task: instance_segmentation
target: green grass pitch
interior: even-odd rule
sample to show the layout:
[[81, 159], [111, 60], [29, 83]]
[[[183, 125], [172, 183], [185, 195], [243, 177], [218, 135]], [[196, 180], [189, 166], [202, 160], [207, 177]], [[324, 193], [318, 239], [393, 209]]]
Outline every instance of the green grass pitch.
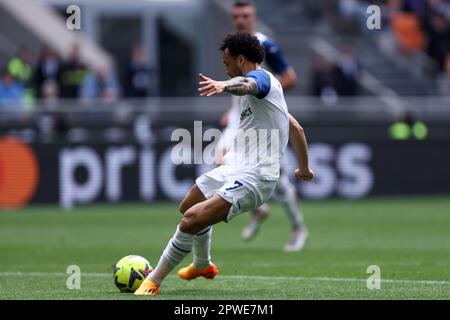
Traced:
[[[278, 203], [271, 203], [272, 212], [257, 238], [246, 244], [240, 239], [240, 232], [249, 217], [245, 214], [227, 224], [223, 223], [214, 227], [212, 250], [213, 261], [218, 265], [221, 274], [213, 281], [203, 279], [187, 282], [180, 280], [173, 274], [163, 283], [161, 295], [151, 299], [450, 299], [450, 197], [441, 197], [374, 199], [352, 201], [338, 200], [304, 202], [302, 206], [310, 232], [310, 239], [305, 250], [299, 253], [283, 253], [282, 248], [288, 238], [289, 226], [287, 217]], [[136, 254], [144, 256], [154, 266], [180, 218], [176, 205], [172, 203], [99, 205], [79, 207], [70, 212], [63, 212], [57, 206], [37, 205], [13, 212], [0, 212], [0, 299], [138, 299], [132, 295], [119, 292], [114, 286], [112, 278], [112, 265], [125, 255]], [[67, 290], [65, 269], [70, 265], [79, 265], [82, 274], [80, 290]], [[369, 290], [366, 285], [368, 265], [378, 265], [381, 269], [381, 290]], [[190, 254], [180, 266], [192, 262]]]

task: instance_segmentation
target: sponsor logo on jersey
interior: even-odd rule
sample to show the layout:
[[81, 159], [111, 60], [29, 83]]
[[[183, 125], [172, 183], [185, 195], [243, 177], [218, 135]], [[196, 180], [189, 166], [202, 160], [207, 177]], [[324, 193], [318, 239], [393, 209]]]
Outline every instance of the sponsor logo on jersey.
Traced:
[[240, 116], [240, 120], [242, 121], [246, 118], [253, 114], [251, 107], [249, 107], [242, 111], [242, 112]]

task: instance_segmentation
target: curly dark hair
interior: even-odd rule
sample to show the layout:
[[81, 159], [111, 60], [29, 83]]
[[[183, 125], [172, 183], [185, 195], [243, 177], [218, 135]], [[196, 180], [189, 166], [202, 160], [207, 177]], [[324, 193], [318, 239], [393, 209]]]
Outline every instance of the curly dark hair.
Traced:
[[260, 64], [264, 59], [265, 53], [265, 49], [260, 43], [257, 37], [253, 36], [248, 33], [242, 32], [238, 32], [238, 33], [227, 35], [223, 41], [220, 50], [224, 51], [228, 49], [230, 56], [236, 57], [241, 54], [248, 60], [252, 62]]
[[236, 7], [240, 7], [253, 6], [253, 3], [251, 1], [247, 0], [238, 0], [234, 2], [233, 6]]

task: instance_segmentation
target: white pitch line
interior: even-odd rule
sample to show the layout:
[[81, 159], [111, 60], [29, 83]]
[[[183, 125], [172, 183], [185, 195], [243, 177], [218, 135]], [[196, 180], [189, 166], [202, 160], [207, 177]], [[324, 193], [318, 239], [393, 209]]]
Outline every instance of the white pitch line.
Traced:
[[[346, 278], [324, 277], [313, 277], [291, 276], [263, 276], [241, 275], [219, 275], [218, 278], [225, 280], [245, 280], [278, 281], [282, 280], [291, 281], [311, 281], [334, 282], [366, 282], [368, 279], [356, 278]], [[419, 280], [397, 279], [381, 279], [382, 283], [416, 284], [435, 285], [450, 285], [450, 281], [440, 280]], [[0, 277], [13, 276], [43, 277], [58, 276], [67, 276], [67, 274], [60, 272], [0, 272]], [[81, 275], [88, 277], [112, 277], [112, 273], [100, 273], [82, 272]], [[176, 277], [174, 274], [168, 277]]]
[[[21, 276], [38, 277], [42, 277], [61, 276], [66, 276], [70, 275], [62, 272], [0, 272], [0, 277], [3, 276]], [[92, 277], [112, 277], [112, 273], [97, 273], [85, 272], [81, 272], [82, 277], [83, 276]]]
[[[349, 282], [366, 282], [368, 279], [356, 278], [344, 278], [322, 277], [303, 277], [299, 276], [295, 277], [283, 276], [257, 276], [225, 275], [226, 278], [232, 280], [246, 280], [244, 279], [253, 280], [286, 280], [290, 281], [294, 280], [301, 281], [310, 281]], [[393, 283], [416, 284], [444, 285], [450, 285], [450, 281], [440, 280], [414, 280], [392, 279], [385, 279], [381, 278], [381, 283]]]

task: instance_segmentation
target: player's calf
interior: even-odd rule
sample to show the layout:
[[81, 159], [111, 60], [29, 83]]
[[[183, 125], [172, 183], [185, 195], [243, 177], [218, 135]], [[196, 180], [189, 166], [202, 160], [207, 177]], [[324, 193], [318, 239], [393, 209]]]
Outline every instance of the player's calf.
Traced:
[[259, 231], [262, 222], [266, 219], [269, 214], [269, 206], [265, 203], [258, 208], [253, 211], [250, 215], [250, 220], [249, 222], [243, 230], [242, 233], [242, 238], [246, 241], [248, 241], [252, 239], [256, 236]]

